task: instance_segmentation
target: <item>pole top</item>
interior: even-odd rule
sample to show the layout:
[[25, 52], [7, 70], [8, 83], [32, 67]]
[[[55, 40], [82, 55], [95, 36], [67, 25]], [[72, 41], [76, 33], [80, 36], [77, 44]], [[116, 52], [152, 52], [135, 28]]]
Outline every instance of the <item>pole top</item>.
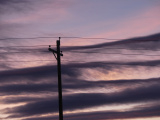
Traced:
[[60, 45], [60, 41], [61, 37], [60, 36], [58, 41], [57, 39], [57, 45]]

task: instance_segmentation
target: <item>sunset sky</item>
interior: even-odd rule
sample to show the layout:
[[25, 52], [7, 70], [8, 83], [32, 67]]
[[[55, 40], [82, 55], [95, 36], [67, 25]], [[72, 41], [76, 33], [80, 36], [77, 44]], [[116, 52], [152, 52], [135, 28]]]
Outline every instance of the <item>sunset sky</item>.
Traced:
[[61, 49], [64, 55], [61, 59], [62, 67], [63, 105], [64, 111], [64, 120], [160, 120], [160, 0], [0, 0], [0, 84], [0, 120], [58, 120], [58, 111], [57, 64], [53, 54], [48, 51], [48, 44], [56, 50], [56, 40], [61, 36]]

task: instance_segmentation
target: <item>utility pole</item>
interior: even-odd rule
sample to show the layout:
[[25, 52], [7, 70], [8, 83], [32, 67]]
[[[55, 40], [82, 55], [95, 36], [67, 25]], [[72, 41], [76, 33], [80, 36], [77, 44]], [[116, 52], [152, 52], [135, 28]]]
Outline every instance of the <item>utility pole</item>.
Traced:
[[[52, 52], [55, 57], [57, 61], [57, 65], [58, 77], [58, 90], [59, 104], [59, 120], [63, 120], [63, 105], [62, 101], [63, 103], [62, 98], [62, 89], [61, 74], [61, 56], [63, 56], [62, 51], [60, 51], [60, 36], [58, 41], [57, 39], [57, 51], [54, 50], [50, 48], [52, 46], [49, 46], [48, 50]], [[55, 55], [56, 53], [57, 55], [58, 56]]]

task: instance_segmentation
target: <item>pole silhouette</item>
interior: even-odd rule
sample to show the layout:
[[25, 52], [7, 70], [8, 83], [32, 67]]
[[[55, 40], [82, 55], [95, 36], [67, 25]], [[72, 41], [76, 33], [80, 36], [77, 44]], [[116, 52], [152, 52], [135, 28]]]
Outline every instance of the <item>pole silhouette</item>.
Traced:
[[[63, 56], [62, 51], [60, 51], [60, 38], [59, 36], [59, 40], [56, 41], [57, 47], [57, 51], [54, 50], [50, 48], [52, 46], [49, 46], [48, 50], [52, 52], [54, 55], [57, 61], [57, 65], [58, 77], [58, 91], [59, 105], [59, 120], [63, 120], [63, 108], [62, 93], [62, 89], [61, 74], [61, 56]], [[57, 55], [58, 56], [55, 55], [56, 53]]]

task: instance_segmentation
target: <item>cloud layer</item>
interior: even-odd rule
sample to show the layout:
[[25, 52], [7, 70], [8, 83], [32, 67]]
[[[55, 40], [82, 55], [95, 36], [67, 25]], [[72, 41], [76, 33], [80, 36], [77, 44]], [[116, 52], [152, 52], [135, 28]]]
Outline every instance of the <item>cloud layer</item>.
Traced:
[[[160, 103], [159, 105], [160, 97], [159, 93], [160, 89], [159, 81], [160, 82], [159, 68], [160, 64], [160, 42], [159, 5], [157, 1], [153, 1], [147, 0], [139, 2], [138, 0], [132, 1], [121, 0], [121, 2], [117, 1], [106, 1], [98, 2], [94, 0], [92, 2], [88, 1], [58, 0], [34, 0], [1, 0], [0, 3], [0, 67], [0, 99], [1, 111], [0, 119], [11, 120], [57, 120], [58, 116], [57, 71], [56, 61], [53, 55], [48, 50], [48, 45], [55, 43], [56, 38], [61, 37], [61, 49], [64, 55], [62, 58], [62, 76], [63, 96], [64, 118], [67, 120], [92, 120], [129, 119], [159, 117]], [[129, 38], [131, 36], [142, 36], [138, 37]], [[57, 46], [52, 45], [53, 49]], [[119, 38], [128, 38], [126, 39]]]

